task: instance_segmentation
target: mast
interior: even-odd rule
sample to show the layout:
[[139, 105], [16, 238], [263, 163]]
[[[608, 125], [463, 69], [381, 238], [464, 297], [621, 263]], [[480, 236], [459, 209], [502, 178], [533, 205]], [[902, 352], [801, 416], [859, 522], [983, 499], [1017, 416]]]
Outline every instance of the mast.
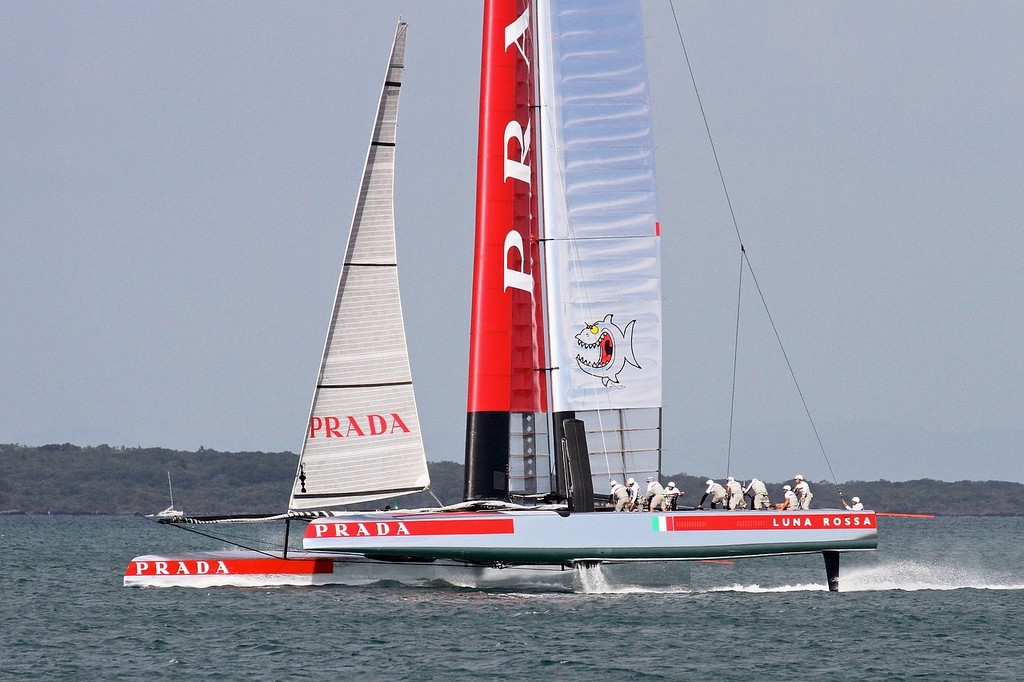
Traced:
[[[489, 0], [485, 3], [477, 187], [477, 211], [467, 430], [465, 499], [506, 499], [512, 491], [530, 492], [527, 471], [533, 463], [535, 487], [539, 484], [539, 471], [552, 469], [540, 452], [549, 432], [557, 461], [563, 452], [563, 424], [578, 417], [586, 426], [574, 442], [587, 442], [592, 478], [661, 474], [661, 303], [660, 244], [643, 21], [639, 0]], [[509, 486], [519, 461], [526, 490]], [[558, 461], [555, 475], [561, 478], [566, 467]]]
[[532, 116], [534, 65], [530, 2], [523, 0], [486, 0], [484, 9], [477, 182], [477, 203], [466, 444], [465, 499], [471, 500], [508, 498], [513, 435], [519, 436], [515, 450], [524, 453], [523, 470], [536, 477], [538, 465], [536, 458], [538, 413], [546, 412], [546, 384], [541, 369], [544, 363], [537, 219], [533, 194], [536, 180]]

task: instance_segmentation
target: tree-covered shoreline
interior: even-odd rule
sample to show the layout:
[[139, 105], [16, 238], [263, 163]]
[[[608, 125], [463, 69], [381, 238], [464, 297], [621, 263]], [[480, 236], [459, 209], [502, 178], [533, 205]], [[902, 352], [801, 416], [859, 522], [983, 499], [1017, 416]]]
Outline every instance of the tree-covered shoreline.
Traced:
[[[190, 515], [269, 514], [285, 510], [298, 456], [290, 452], [223, 452], [201, 448], [194, 452], [155, 448], [129, 448], [104, 445], [83, 447], [67, 443], [36, 446], [0, 443], [0, 514], [151, 514], [168, 506], [167, 471], [172, 476], [176, 506]], [[1024, 516], [1024, 484], [998, 481], [944, 481], [921, 479], [910, 481], [850, 481], [838, 485], [847, 500], [858, 495], [868, 508], [886, 512], [946, 515]], [[429, 467], [434, 495], [445, 505], [462, 499], [463, 464], [452, 462], [430, 462]], [[699, 501], [709, 476], [680, 473], [669, 476], [686, 494], [680, 504], [691, 505]], [[811, 481], [815, 508], [841, 507], [838, 488], [828, 481]], [[427, 493], [394, 499], [393, 506], [409, 507], [432, 506], [436, 504]], [[782, 481], [767, 483], [773, 501], [780, 501]]]

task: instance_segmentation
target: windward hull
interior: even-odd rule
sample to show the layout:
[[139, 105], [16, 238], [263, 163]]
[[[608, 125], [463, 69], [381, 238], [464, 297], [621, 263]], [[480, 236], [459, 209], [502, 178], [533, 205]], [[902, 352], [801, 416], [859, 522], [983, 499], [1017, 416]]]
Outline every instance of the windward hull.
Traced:
[[306, 587], [336, 585], [359, 586], [383, 583], [414, 585], [444, 584], [473, 588], [535, 588], [569, 590], [573, 589], [574, 571], [561, 566], [533, 566], [518, 568], [499, 568], [440, 560], [406, 561], [400, 562], [376, 560], [357, 554], [290, 552], [287, 558], [275, 557], [248, 550], [227, 550], [138, 556], [126, 568], [123, 583], [125, 587], [176, 587], [199, 588], [228, 587]]

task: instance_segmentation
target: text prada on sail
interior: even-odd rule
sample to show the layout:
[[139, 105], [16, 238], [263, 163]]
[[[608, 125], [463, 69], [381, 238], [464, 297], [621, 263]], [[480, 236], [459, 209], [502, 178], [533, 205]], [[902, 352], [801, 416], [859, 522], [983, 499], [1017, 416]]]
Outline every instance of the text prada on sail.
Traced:
[[332, 438], [375, 436], [393, 434], [396, 430], [407, 433], [411, 432], [397, 412], [387, 416], [379, 414], [337, 416], [327, 416], [323, 417], [315, 416], [310, 419], [309, 438], [325, 437]]

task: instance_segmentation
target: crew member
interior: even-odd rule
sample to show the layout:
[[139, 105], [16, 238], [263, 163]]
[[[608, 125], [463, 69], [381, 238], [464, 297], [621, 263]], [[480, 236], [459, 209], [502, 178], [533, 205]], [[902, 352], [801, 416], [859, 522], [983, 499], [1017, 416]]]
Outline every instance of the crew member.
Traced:
[[676, 487], [674, 482], [670, 481], [664, 491], [664, 498], [662, 502], [662, 511], [676, 510], [677, 502], [677, 498], [685, 493]]
[[615, 507], [615, 511], [618, 512], [622, 511], [627, 506], [629, 498], [626, 487], [614, 480], [610, 480], [611, 490], [611, 497]]
[[797, 474], [795, 477], [796, 484], [794, 490], [799, 500], [800, 509], [804, 510], [808, 510], [813, 496], [808, 485], [801, 475]]
[[793, 492], [791, 487], [788, 484], [783, 486], [784, 494], [784, 502], [779, 505], [779, 509], [786, 510], [797, 510], [800, 506], [796, 493]]
[[665, 491], [661, 484], [653, 477], [647, 477], [647, 498], [649, 506], [649, 511], [653, 512], [659, 510], [664, 499]]
[[629, 496], [628, 511], [638, 511], [640, 508], [640, 485], [632, 478], [628, 478], [626, 483], [626, 487]]
[[707, 487], [699, 503], [696, 508], [703, 508], [704, 501], [710, 496], [711, 498], [711, 508], [715, 510], [717, 504], [724, 503], [726, 496], [726, 491], [724, 487], [710, 479], [706, 481]]
[[732, 477], [730, 475], [727, 480], [726, 486], [725, 486], [728, 497], [728, 506], [729, 510], [734, 510], [741, 506], [741, 502], [743, 497], [742, 490], [742, 485]]
[[853, 497], [851, 501], [853, 502], [852, 506], [848, 504], [843, 499], [843, 503], [846, 509], [849, 510], [859, 511], [864, 509], [864, 506], [861, 502], [859, 497]]
[[750, 482], [743, 491], [743, 494], [751, 498], [751, 507], [756, 510], [765, 509], [770, 509], [770, 501], [766, 486], [763, 482], [756, 478], [752, 478]]

